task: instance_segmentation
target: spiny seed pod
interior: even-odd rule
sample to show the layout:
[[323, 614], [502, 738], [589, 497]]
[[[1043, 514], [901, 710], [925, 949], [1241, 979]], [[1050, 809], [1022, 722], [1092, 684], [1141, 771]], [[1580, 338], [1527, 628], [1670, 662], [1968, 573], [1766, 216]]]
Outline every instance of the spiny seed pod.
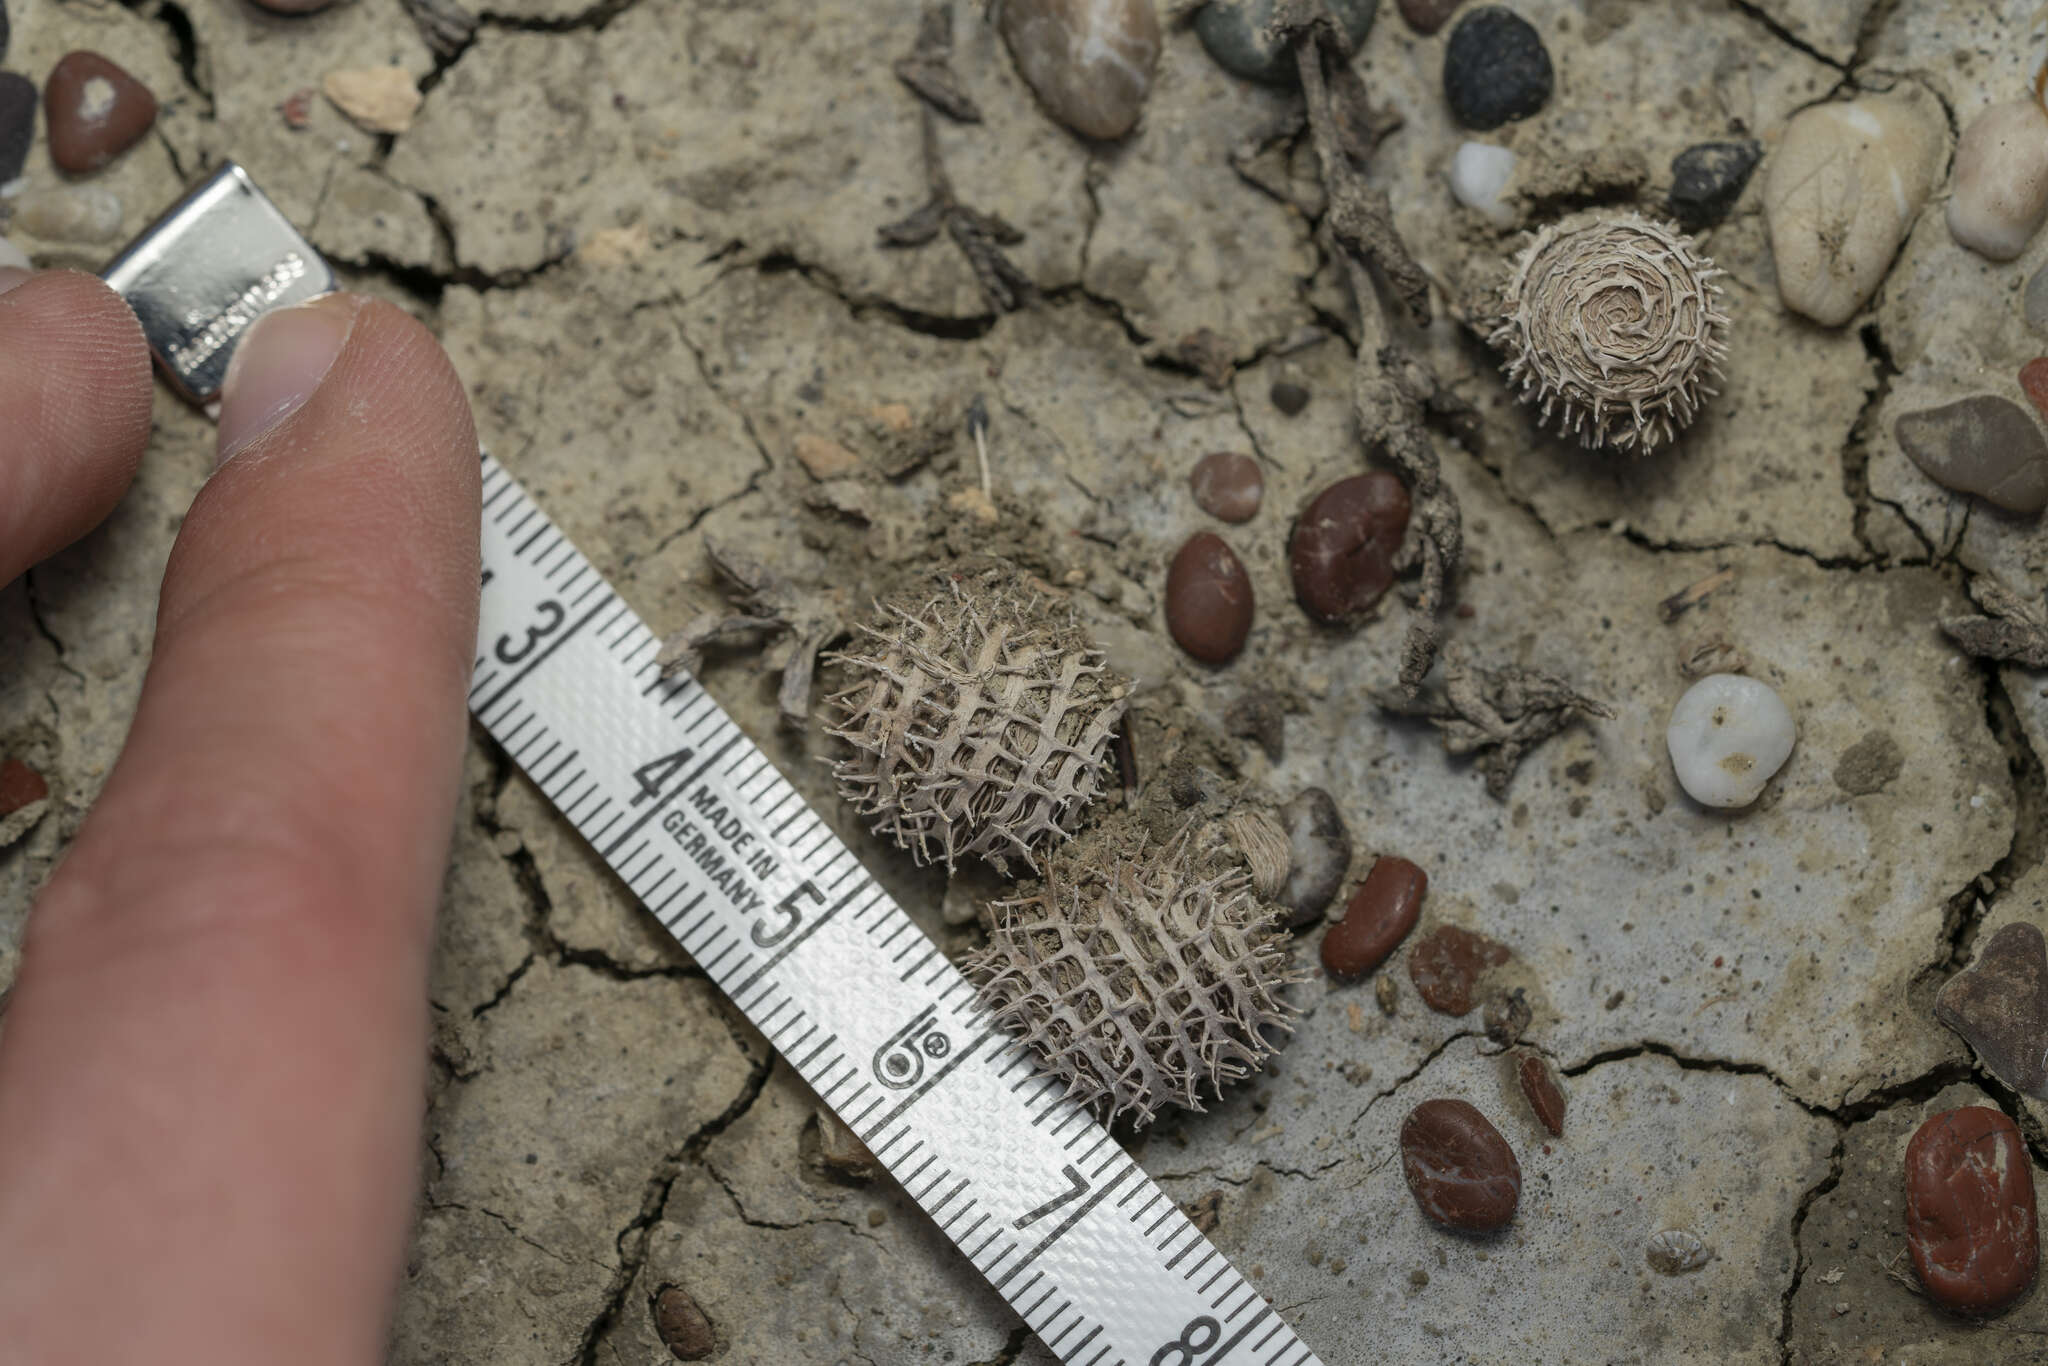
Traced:
[[1252, 897], [1245, 875], [1211, 850], [1197, 849], [1191, 826], [1169, 845], [1147, 847], [1144, 837], [1101, 829], [1050, 856], [1039, 893], [990, 905], [991, 943], [966, 964], [981, 1006], [1068, 1083], [1068, 1095], [1110, 1119], [1129, 1111], [1142, 1126], [1167, 1104], [1202, 1111], [1201, 1095], [1258, 1070], [1274, 1050], [1261, 1031], [1270, 1026], [1290, 1028], [1296, 1012], [1279, 998], [1282, 987], [1301, 979], [1289, 972], [1290, 950], [1271, 909]]
[[1126, 707], [1127, 682], [1109, 671], [1069, 613], [1004, 565], [957, 573], [878, 606], [878, 620], [860, 628], [868, 650], [836, 656], [855, 681], [831, 699], [843, 721], [830, 729], [855, 751], [834, 767], [842, 796], [922, 864], [942, 860], [950, 870], [962, 856], [978, 855], [1007, 875], [1012, 856], [1035, 871], [1040, 848], [1067, 837], [1102, 784], [1105, 755]]
[[1489, 342], [1505, 355], [1505, 372], [1523, 402], [1540, 406], [1539, 423], [1548, 424], [1555, 412], [1560, 435], [1577, 435], [1582, 445], [1642, 455], [1671, 440], [1695, 418], [1726, 353], [1728, 320], [1715, 279], [1725, 274], [1699, 253], [1693, 240], [1677, 230], [1630, 213], [1621, 217], [1552, 225], [1540, 230], [1512, 264]]

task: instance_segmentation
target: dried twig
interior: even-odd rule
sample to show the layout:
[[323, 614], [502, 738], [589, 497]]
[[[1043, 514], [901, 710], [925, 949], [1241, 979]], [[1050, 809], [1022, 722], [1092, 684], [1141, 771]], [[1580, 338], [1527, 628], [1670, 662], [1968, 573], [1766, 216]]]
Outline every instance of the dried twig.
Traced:
[[1033, 291], [1029, 276], [1006, 257], [1001, 248], [1023, 242], [1024, 234], [998, 216], [979, 212], [959, 202], [943, 165], [934, 115], [928, 105], [920, 105], [922, 143], [929, 200], [909, 216], [878, 229], [882, 245], [907, 248], [928, 244], [944, 230], [967, 259], [991, 305], [1002, 311], [1014, 310]]
[[983, 117], [974, 100], [964, 91], [950, 65], [953, 41], [951, 8], [943, 4], [926, 8], [922, 17], [916, 42], [911, 53], [894, 64], [893, 70], [903, 83], [938, 111], [959, 122], [980, 123]]
[[1673, 622], [1686, 611], [1704, 601], [1715, 592], [1734, 583], [1737, 573], [1731, 566], [1720, 566], [1713, 572], [1661, 601], [1659, 605], [1660, 619], [1667, 624]]
[[1943, 619], [1942, 630], [1972, 656], [2014, 663], [2030, 668], [2048, 668], [2048, 612], [2043, 605], [2029, 602], [1990, 575], [1978, 575], [1970, 584], [1971, 595], [1987, 614]]
[[1454, 755], [1476, 754], [1490, 796], [1503, 799], [1524, 753], [1581, 718], [1609, 718], [1615, 713], [1604, 703], [1579, 693], [1561, 678], [1513, 665], [1496, 671], [1472, 665], [1462, 650], [1453, 646], [1445, 652], [1444, 688], [1415, 698], [1392, 690], [1374, 690], [1375, 704], [1389, 713], [1426, 719], [1441, 731], [1446, 750]]
[[664, 640], [656, 659], [664, 677], [700, 666], [703, 648], [725, 638], [755, 633], [785, 634], [787, 639], [778, 645], [779, 662], [772, 657], [764, 661], [783, 672], [777, 705], [783, 724], [799, 732], [806, 727], [817, 655], [846, 634], [841, 599], [825, 590], [799, 588], [737, 548], [718, 544], [707, 536], [704, 543], [709, 561], [730, 586], [739, 613], [706, 612]]
[[1435, 402], [1442, 389], [1424, 362], [1390, 343], [1372, 274], [1377, 268], [1419, 326], [1432, 316], [1428, 278], [1400, 240], [1385, 192], [1367, 184], [1354, 159], [1366, 148], [1371, 118], [1363, 84], [1350, 64], [1348, 41], [1317, 0], [1284, 0], [1275, 26], [1293, 36], [1310, 127], [1319, 158], [1328, 206], [1324, 221], [1336, 245], [1359, 311], [1361, 332], [1352, 401], [1363, 441], [1384, 453], [1409, 478], [1415, 538], [1411, 555], [1421, 570], [1413, 623], [1404, 646], [1399, 676], [1401, 691], [1414, 697], [1440, 649], [1441, 633], [1435, 619], [1445, 603], [1447, 584], [1462, 555], [1461, 517], [1455, 495], [1442, 483], [1438, 459], [1424, 425], [1424, 408]]

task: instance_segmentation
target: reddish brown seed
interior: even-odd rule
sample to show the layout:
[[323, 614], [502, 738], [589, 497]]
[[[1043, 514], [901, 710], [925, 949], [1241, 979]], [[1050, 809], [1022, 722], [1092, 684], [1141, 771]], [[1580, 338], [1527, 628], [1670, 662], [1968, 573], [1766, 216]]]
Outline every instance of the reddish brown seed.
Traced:
[[60, 59], [47, 79], [43, 95], [51, 156], [60, 169], [75, 173], [97, 170], [139, 140], [150, 129], [158, 113], [155, 95], [118, 65], [95, 53], [75, 50]]
[[1372, 972], [1395, 949], [1416, 924], [1429, 879], [1423, 869], [1408, 860], [1394, 856], [1380, 856], [1350, 899], [1343, 919], [1326, 934], [1320, 949], [1323, 965], [1334, 978], [1357, 978]]
[[1457, 7], [1461, 0], [1398, 0], [1399, 9], [1409, 24], [1418, 34], [1429, 35], [1438, 31]]
[[1290, 547], [1290, 567], [1297, 598], [1312, 617], [1326, 624], [1341, 624], [1371, 609], [1394, 581], [1394, 556], [1401, 545], [1410, 513], [1410, 498], [1404, 485], [1394, 475], [1381, 471], [1344, 479], [1324, 490], [1305, 508], [1294, 530]]
[[1566, 1100], [1546, 1060], [1535, 1052], [1524, 1052], [1519, 1055], [1517, 1066], [1517, 1079], [1524, 1095], [1540, 1123], [1555, 1137], [1562, 1137]]
[[1907, 1240], [1914, 1266], [1928, 1295], [1947, 1310], [1983, 1315], [2000, 1312], [2025, 1293], [2034, 1279], [2038, 1261], [2038, 1234], [2031, 1168], [2016, 1124], [2002, 1112], [1983, 1106], [1967, 1106], [1933, 1115], [1914, 1133], [1905, 1157]]
[[1252, 457], [1236, 452], [1215, 452], [1202, 458], [1192, 469], [1190, 481], [1195, 502], [1206, 512], [1223, 521], [1235, 524], [1250, 520], [1259, 510], [1263, 493], [1263, 476], [1258, 464]]
[[48, 794], [47, 784], [40, 774], [19, 759], [8, 759], [0, 763], [0, 819], [36, 802], [44, 800]]
[[1440, 1225], [1469, 1232], [1491, 1232], [1507, 1225], [1515, 1214], [1521, 1186], [1520, 1168], [1514, 1153], [1495, 1127], [1472, 1105], [1460, 1099], [1438, 1098], [1421, 1103], [1405, 1118], [1401, 1132], [1403, 1168], [1409, 1187], [1424, 1215]]
[[1174, 640], [1194, 658], [1209, 663], [1222, 664], [1235, 656], [1245, 643], [1253, 619], [1253, 590], [1243, 564], [1225, 542], [1213, 533], [1201, 532], [1191, 536], [1172, 560], [1167, 580], [1165, 606], [1166, 622]]
[[1437, 927], [1419, 940], [1409, 957], [1409, 974], [1419, 994], [1432, 1009], [1453, 1016], [1467, 1014], [1474, 1006], [1477, 983], [1487, 969], [1505, 963], [1511, 955], [1507, 947], [1482, 935], [1451, 925]]
[[2018, 375], [2021, 387], [2043, 418], [2048, 420], [2048, 357], [2038, 357], [2024, 364]]

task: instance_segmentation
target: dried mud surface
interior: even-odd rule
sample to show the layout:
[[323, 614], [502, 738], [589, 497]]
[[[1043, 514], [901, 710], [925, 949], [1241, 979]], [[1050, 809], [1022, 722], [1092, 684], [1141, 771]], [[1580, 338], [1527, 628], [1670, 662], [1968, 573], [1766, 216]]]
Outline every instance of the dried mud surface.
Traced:
[[[1819, 330], [1780, 308], [1755, 181], [1703, 248], [1725, 267], [1736, 320], [1725, 392], [1672, 453], [1619, 465], [1536, 433], [1456, 320], [1404, 337], [1479, 414], [1473, 433], [1434, 436], [1470, 547], [1449, 635], [1482, 659], [1562, 673], [1616, 709], [1537, 750], [1500, 802], [1422, 726], [1382, 719], [1366, 692], [1393, 679], [1407, 608], [1345, 635], [1314, 628], [1291, 603], [1284, 544], [1293, 513], [1326, 483], [1364, 468], [1348, 406], [1353, 309], [1315, 228], [1322, 192], [1290, 98], [1226, 77], [1175, 22], [1143, 122], [1122, 146], [1086, 147], [1041, 115], [974, 0], [955, 0], [955, 68], [986, 121], [939, 132], [958, 197], [1024, 230], [1011, 255], [1040, 291], [1031, 308], [997, 315], [950, 243], [887, 251], [875, 233], [925, 200], [916, 101], [890, 71], [915, 36], [916, 4], [530, 0], [482, 12], [471, 40], [437, 56], [397, 0], [348, 0], [305, 20], [231, 3], [16, 3], [9, 66], [38, 76], [71, 47], [107, 52], [163, 99], [158, 131], [98, 179], [122, 197], [130, 235], [220, 158], [240, 159], [357, 288], [391, 298], [434, 324], [469, 383], [484, 440], [654, 626], [669, 631], [721, 602], [704, 541], [743, 545], [847, 601], [932, 556], [994, 547], [1066, 590], [1138, 692], [1134, 713], [1151, 773], [1187, 740], [1224, 776], [1285, 796], [1310, 783], [1333, 793], [1352, 830], [1355, 878], [1384, 850], [1429, 870], [1423, 928], [1453, 922], [1505, 942], [1571, 1106], [1561, 1140], [1539, 1130], [1479, 1021], [1426, 1011], [1396, 954], [1391, 1017], [1366, 985], [1306, 984], [1302, 1027], [1262, 1078], [1131, 1140], [1149, 1173], [1217, 1218], [1213, 1236], [1327, 1362], [2048, 1361], [2039, 1295], [1988, 1329], [1948, 1321], [1890, 1274], [1902, 1242], [1897, 1152], [1929, 1107], [1983, 1097], [2017, 1114], [2038, 1164], [2048, 1152], [2048, 1108], [2005, 1091], [1932, 1016], [1932, 996], [1989, 927], [2048, 916], [2042, 861], [2048, 678], [1966, 658], [1936, 629], [1978, 571], [2043, 588], [2043, 538], [1928, 485], [1890, 440], [1895, 413], [1956, 384], [2004, 384], [2031, 354], [2016, 290], [2048, 257], [2048, 236], [2004, 268], [1959, 253], [1930, 204], [1878, 299], [1845, 329]], [[394, 1363], [649, 1363], [665, 1360], [651, 1304], [671, 1284], [696, 1298], [728, 1362], [1041, 1363], [1051, 1358], [899, 1190], [825, 1165], [814, 1098], [480, 731], [474, 737], [441, 923], [420, 1216], [390, 1353]], [[1591, 203], [1656, 208], [1675, 152], [1708, 138], [1776, 138], [1791, 112], [1840, 90], [1920, 82], [1962, 120], [2026, 74], [2036, 17], [2021, 0], [1517, 0], [1551, 46], [1559, 87], [1544, 115], [1491, 136], [1534, 164], [1569, 169], [1626, 148], [1650, 169], [1639, 187], [1585, 177], [1524, 220]], [[0, 985], [31, 901], [116, 757], [147, 661], [157, 579], [212, 450], [208, 426], [162, 393], [142, 474], [108, 525], [0, 594], [0, 745], [51, 775], [52, 814], [0, 859]], [[1387, 4], [1358, 61], [1372, 98], [1403, 116], [1369, 167], [1445, 301], [1462, 299], [1520, 240], [1454, 205], [1442, 176], [1457, 141], [1437, 85], [1444, 35], [1417, 39]], [[1686, 650], [1715, 639], [1739, 648], [1798, 718], [1796, 753], [1751, 812], [1706, 811], [1676, 788], [1661, 738]], [[1264, 511], [1228, 529], [1262, 606], [1244, 655], [1222, 670], [1193, 665], [1164, 635], [1160, 602], [1169, 555], [1205, 519], [1185, 487], [1194, 460], [1227, 448], [1255, 454], [1267, 478]], [[1398, 1175], [1399, 1118], [1430, 1095], [1464, 1095], [1492, 1116], [1522, 1159], [1522, 1212], [1504, 1236], [1472, 1241], [1426, 1227]], [[942, 914], [947, 881], [868, 839], [830, 792], [825, 739], [777, 729], [774, 677], [735, 650], [712, 655], [705, 682], [951, 954], [980, 939]], [[406, 134], [365, 135], [322, 99], [293, 131], [276, 106], [332, 69], [392, 63], [419, 76], [426, 103]], [[1254, 688], [1286, 702], [1284, 758], [1205, 737]], [[947, 501], [979, 481], [959, 417], [978, 395], [989, 412], [996, 524]], [[1682, 1276], [1653, 1271], [1644, 1244], [1667, 1228], [1695, 1233], [1710, 1258]], [[794, 455], [803, 436], [829, 437], [859, 461], [821, 482]], [[1214, 389], [1183, 358], [1198, 328], [1234, 372]], [[1724, 568], [1733, 580], [1672, 623], [1658, 604]], [[102, 249], [19, 239], [43, 263], [99, 267]], [[1889, 740], [1900, 761], [1890, 782], [1840, 764]], [[1312, 394], [1294, 417], [1269, 396], [1283, 378]], [[56, 179], [40, 142], [28, 174]]]

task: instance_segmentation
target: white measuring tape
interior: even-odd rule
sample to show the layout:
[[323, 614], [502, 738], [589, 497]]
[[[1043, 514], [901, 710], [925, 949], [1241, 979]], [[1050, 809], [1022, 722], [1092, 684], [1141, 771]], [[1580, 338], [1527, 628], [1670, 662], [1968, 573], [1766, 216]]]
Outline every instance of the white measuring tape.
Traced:
[[[692, 678], [659, 676], [657, 638], [497, 462], [483, 455], [482, 608], [470, 707], [477, 718], [701, 966], [1063, 1361], [1095, 1366], [1314, 1366], [1315, 1356], [1108, 1134], [974, 1004], [972, 986], [876, 883], [763, 754]], [[262, 312], [334, 286], [331, 271], [237, 166], [228, 163], [189, 195], [106, 272], [141, 316], [159, 360], [195, 402], [212, 399], [235, 337]]]

